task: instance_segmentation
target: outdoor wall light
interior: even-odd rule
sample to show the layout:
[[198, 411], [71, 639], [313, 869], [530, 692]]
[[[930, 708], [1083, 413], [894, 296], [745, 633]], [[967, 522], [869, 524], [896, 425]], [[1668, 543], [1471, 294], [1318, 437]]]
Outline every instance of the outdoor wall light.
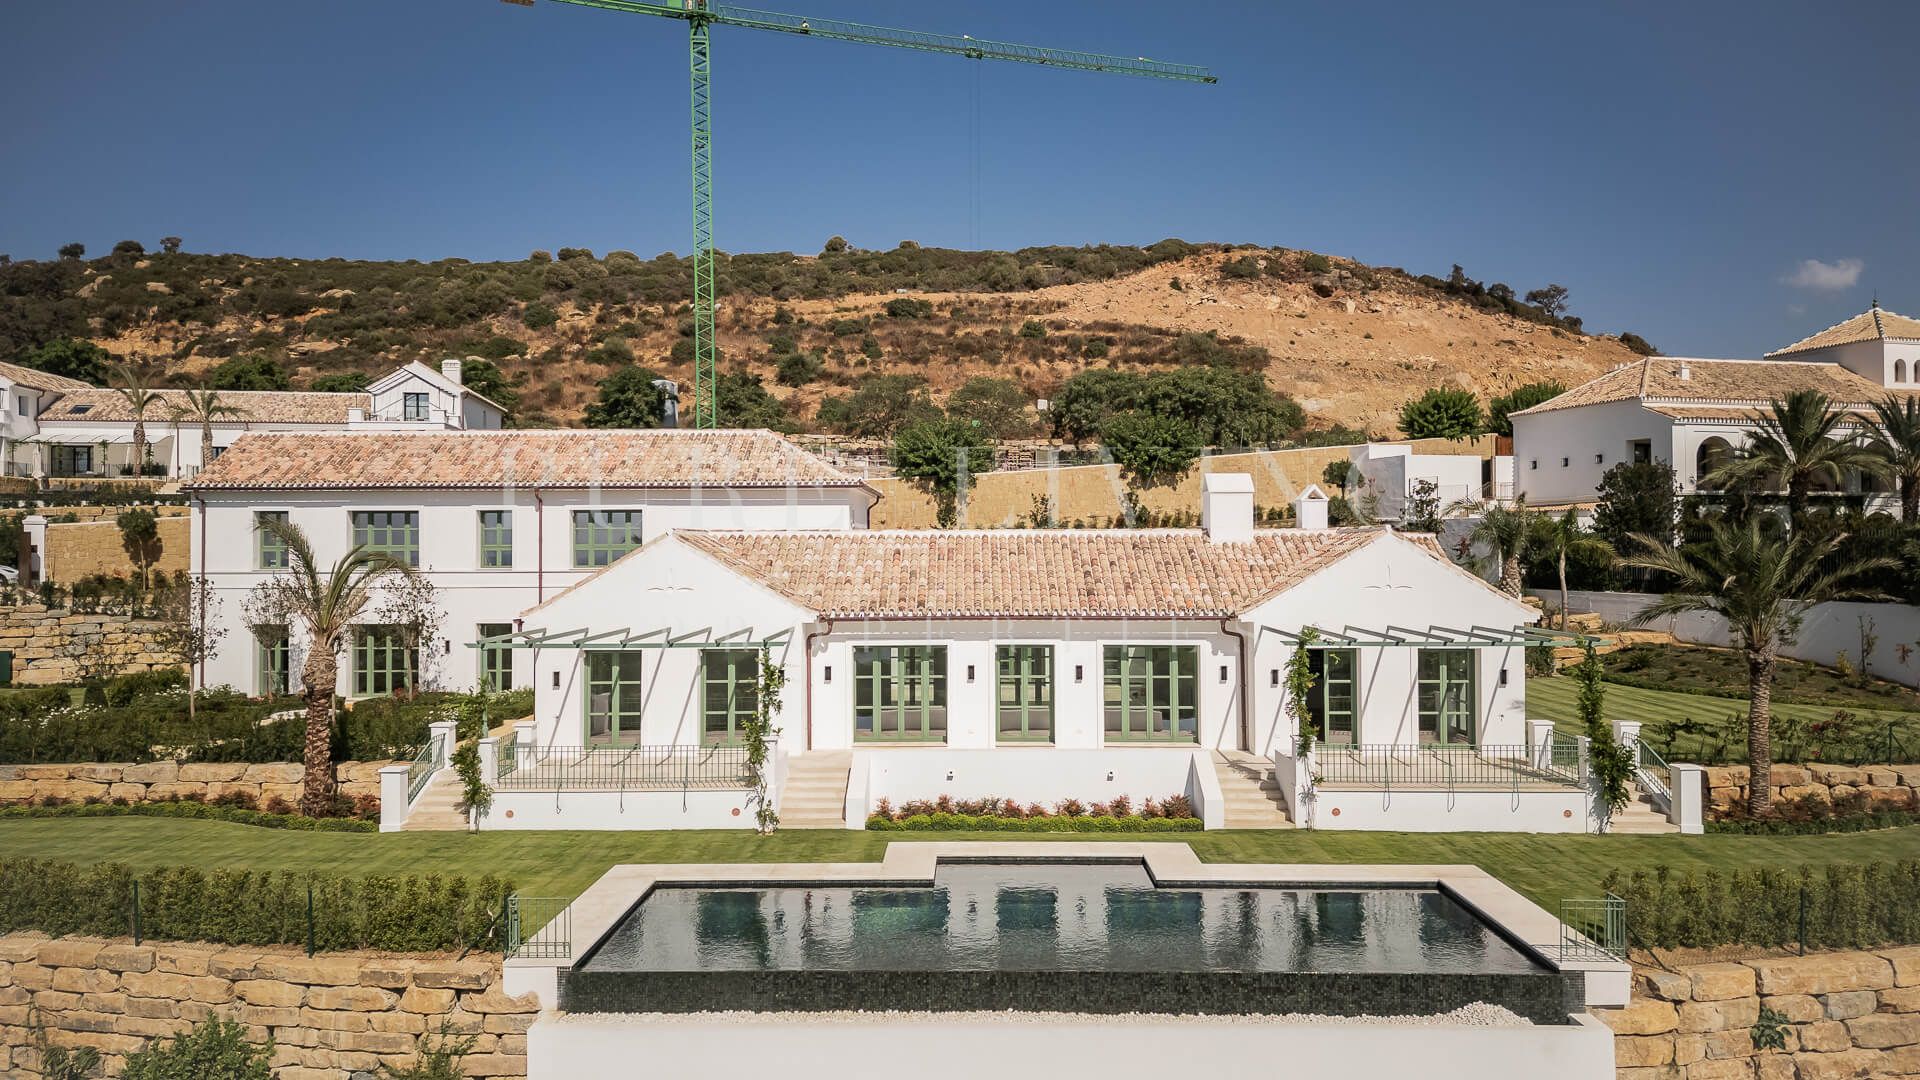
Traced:
[[443, 651], [443, 655], [450, 655], [451, 649], [451, 644], [450, 639], [444, 638], [442, 639]]
[[970, 684], [975, 681], [975, 665], [970, 664], [966, 666], [966, 682]]
[[1270, 686], [1277, 687], [1280, 685], [1280, 669], [1274, 668], [1270, 670]]
[[1227, 665], [1222, 664], [1219, 668], [1219, 681], [1223, 684], [1227, 682], [1229, 678]]
[[560, 672], [556, 669], [552, 674], [552, 686], [555, 690], [560, 688]]
[[1604, 453], [1595, 453], [1595, 460], [1596, 464], [1604, 462]]
[[1114, 771], [1109, 770], [1106, 775], [1107, 781], [1112, 782], [1115, 777]]
[[954, 780], [954, 773], [951, 769], [946, 772], [946, 780], [950, 782]]
[[1508, 685], [1508, 669], [1503, 666], [1499, 672], [1499, 685], [1503, 687]]
[[1083, 666], [1076, 664], [1074, 668], [1074, 680], [1077, 684], [1083, 681]]
[[832, 674], [833, 670], [830, 664], [823, 668], [823, 682], [831, 684], [832, 679]]

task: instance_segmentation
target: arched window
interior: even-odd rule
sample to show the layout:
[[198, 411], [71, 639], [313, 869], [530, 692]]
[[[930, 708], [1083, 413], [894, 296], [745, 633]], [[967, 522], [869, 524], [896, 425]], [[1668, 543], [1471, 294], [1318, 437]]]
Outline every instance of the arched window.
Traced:
[[1734, 456], [1733, 447], [1727, 440], [1719, 436], [1712, 436], [1702, 442], [1697, 450], [1696, 461], [1696, 487], [1702, 490], [1714, 490], [1713, 486], [1708, 484], [1708, 478], [1714, 470], [1730, 462]]
[[1909, 371], [1907, 361], [1903, 359], [1896, 359], [1893, 368], [1893, 382], [1898, 383], [1905, 383], [1909, 381]]

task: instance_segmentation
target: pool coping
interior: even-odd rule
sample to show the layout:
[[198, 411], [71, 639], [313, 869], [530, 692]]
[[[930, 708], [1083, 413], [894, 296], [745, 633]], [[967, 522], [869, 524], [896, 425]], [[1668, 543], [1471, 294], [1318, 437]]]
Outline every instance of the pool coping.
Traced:
[[1563, 930], [1559, 919], [1476, 865], [1206, 863], [1183, 842], [894, 841], [879, 863], [729, 863], [623, 864], [612, 867], [570, 905], [570, 956], [508, 959], [503, 964], [503, 989], [510, 994], [536, 993], [544, 1010], [558, 1008], [558, 972], [592, 949], [636, 902], [657, 884], [710, 884], [728, 882], [824, 882], [876, 880], [931, 885], [941, 859], [976, 862], [996, 860], [1142, 862], [1155, 882], [1172, 885], [1249, 884], [1436, 888], [1447, 892], [1509, 940], [1554, 971], [1583, 973], [1588, 1008], [1625, 1006], [1630, 994], [1630, 968], [1625, 962], [1559, 958]]

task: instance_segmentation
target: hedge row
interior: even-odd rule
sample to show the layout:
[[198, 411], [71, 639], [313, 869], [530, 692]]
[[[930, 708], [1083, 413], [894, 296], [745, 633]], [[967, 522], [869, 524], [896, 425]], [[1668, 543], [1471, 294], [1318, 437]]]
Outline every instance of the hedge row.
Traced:
[[876, 831], [972, 831], [995, 832], [1148, 833], [1201, 831], [1204, 823], [1198, 818], [1148, 818], [1136, 816], [1122, 817], [1076, 817], [1054, 816], [1031, 818], [1013, 818], [995, 815], [971, 815], [955, 813], [914, 814], [897, 820], [877, 813], [867, 818], [866, 829]]
[[91, 817], [137, 816], [226, 821], [259, 827], [303, 831], [351, 832], [378, 832], [378, 821], [347, 817], [311, 818], [296, 814], [284, 814], [202, 802], [180, 800], [123, 804], [105, 803], [0, 807], [0, 818]]
[[499, 950], [504, 929], [498, 918], [511, 887], [499, 878], [432, 875], [346, 877], [328, 874], [164, 867], [137, 874], [121, 864], [78, 865], [48, 860], [8, 859], [0, 862], [0, 932], [34, 930], [56, 935], [122, 936], [131, 932], [134, 886], [137, 879], [141, 933], [148, 938], [240, 945], [306, 944], [309, 932], [309, 888], [312, 896], [312, 941], [319, 950], [435, 951], [472, 947]]
[[1757, 820], [1733, 819], [1706, 822], [1706, 832], [1752, 835], [1816, 835], [1889, 829], [1920, 824], [1920, 813], [1912, 811], [1882, 810], [1845, 816], [1792, 818], [1777, 817]]
[[1730, 945], [1855, 949], [1920, 942], [1920, 859], [1891, 863], [1841, 864], [1793, 869], [1775, 867], [1677, 872], [1663, 866], [1654, 871], [1612, 872], [1603, 883], [1606, 889], [1625, 898], [1630, 943], [1645, 947], [1710, 947]]

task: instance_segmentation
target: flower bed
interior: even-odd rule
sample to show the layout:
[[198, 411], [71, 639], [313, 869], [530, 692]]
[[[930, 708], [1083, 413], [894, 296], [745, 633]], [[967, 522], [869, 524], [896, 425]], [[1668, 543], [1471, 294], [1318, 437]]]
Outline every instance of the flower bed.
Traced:
[[878, 831], [895, 830], [1041, 832], [1177, 832], [1202, 830], [1203, 826], [1185, 795], [1175, 794], [1161, 800], [1147, 799], [1136, 809], [1125, 795], [1106, 803], [1086, 804], [1074, 799], [1066, 799], [1050, 808], [1037, 803], [1023, 805], [1014, 800], [991, 797], [977, 800], [957, 800], [945, 795], [933, 800], [912, 800], [896, 808], [884, 797], [867, 818], [866, 829]]

